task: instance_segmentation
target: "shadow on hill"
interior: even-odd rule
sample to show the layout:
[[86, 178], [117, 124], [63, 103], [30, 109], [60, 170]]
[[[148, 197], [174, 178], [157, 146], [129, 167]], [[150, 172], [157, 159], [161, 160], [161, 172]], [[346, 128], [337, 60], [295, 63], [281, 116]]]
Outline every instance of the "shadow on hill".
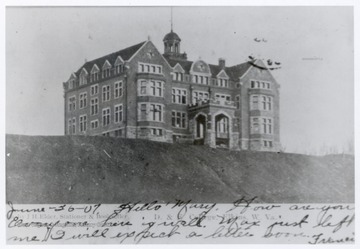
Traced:
[[179, 144], [168, 144], [149, 141], [106, 137], [62, 136], [34, 136], [6, 135], [6, 189], [7, 201], [24, 204], [37, 203], [119, 203], [131, 201], [168, 201], [173, 202], [178, 199], [209, 203], [209, 202], [230, 203], [244, 196], [251, 197], [257, 196], [257, 202], [278, 203], [354, 203], [354, 157], [347, 155], [335, 155], [319, 157], [296, 154], [242, 151], [231, 151], [200, 146]]

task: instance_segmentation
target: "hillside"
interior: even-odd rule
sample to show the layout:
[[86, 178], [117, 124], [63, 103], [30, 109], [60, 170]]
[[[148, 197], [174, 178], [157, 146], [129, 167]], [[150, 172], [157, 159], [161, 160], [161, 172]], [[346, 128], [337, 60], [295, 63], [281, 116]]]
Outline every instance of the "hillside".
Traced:
[[192, 145], [159, 143], [150, 141], [100, 137], [32, 136], [6, 135], [6, 178], [7, 200], [16, 203], [118, 203], [128, 201], [172, 201], [176, 199], [191, 200], [195, 202], [231, 202], [244, 196], [258, 196], [258, 201], [263, 202], [291, 203], [298, 202], [314, 203], [335, 202], [354, 202], [354, 157], [347, 155], [332, 155], [320, 157], [296, 154], [242, 151], [238, 152]]

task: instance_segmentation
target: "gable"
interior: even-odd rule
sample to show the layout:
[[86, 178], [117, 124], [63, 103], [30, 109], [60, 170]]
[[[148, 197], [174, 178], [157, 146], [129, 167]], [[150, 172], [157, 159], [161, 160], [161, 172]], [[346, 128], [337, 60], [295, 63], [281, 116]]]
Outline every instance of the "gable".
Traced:
[[167, 65], [169, 68], [170, 69], [172, 68], [168, 62], [158, 50], [155, 46], [151, 41], [147, 41], [134, 55], [133, 57], [129, 59], [129, 63], [132, 60], [137, 60], [146, 63], [152, 63], [159, 64], [160, 61]]
[[174, 73], [175, 72], [178, 72], [185, 73], [185, 71], [178, 62], [173, 68]]
[[241, 79], [246, 81], [254, 78], [256, 79], [274, 82], [276, 83], [276, 81], [272, 74], [271, 74], [270, 70], [267, 69], [265, 64], [260, 60], [256, 60], [252, 66], [241, 76]]
[[229, 77], [224, 70], [221, 70], [217, 75], [218, 79], [219, 78], [229, 79]]
[[95, 64], [94, 64], [91, 70], [91, 73], [94, 73], [99, 72], [99, 67]]
[[75, 79], [77, 79], [77, 77], [75, 73], [74, 72], [72, 73], [71, 74], [68, 80], [69, 81]]
[[192, 64], [190, 72], [193, 73], [197, 73], [206, 74], [210, 75], [211, 73], [211, 72], [210, 68], [208, 64], [202, 60], [197, 60], [199, 61], [196, 61]]
[[102, 68], [103, 69], [111, 68], [111, 65], [108, 60], [106, 60]]
[[123, 62], [125, 61], [121, 58], [120, 54], [116, 59], [115, 63], [114, 64], [115, 66], [121, 64], [125, 63]]
[[82, 68], [80, 74], [81, 75], [85, 75], [83, 74], [87, 75], [88, 73], [86, 69], [84, 68]]

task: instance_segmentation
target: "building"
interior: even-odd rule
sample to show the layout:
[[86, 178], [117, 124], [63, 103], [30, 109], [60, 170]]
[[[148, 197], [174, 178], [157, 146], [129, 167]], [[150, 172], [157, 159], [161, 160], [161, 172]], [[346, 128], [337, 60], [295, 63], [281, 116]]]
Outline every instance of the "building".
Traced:
[[79, 70], [71, 74], [69, 80], [63, 83], [65, 102], [65, 135], [99, 135], [152, 140], [171, 143], [178, 142], [228, 148], [234, 150], [250, 150], [273, 151], [280, 149], [279, 132], [279, 85], [261, 60], [253, 60], [229, 67], [224, 59], [220, 59], [217, 65], [209, 64], [203, 60], [189, 61], [186, 54], [180, 51], [181, 38], [171, 30], [164, 38], [164, 51], [163, 55], [149, 40], [85, 63]]

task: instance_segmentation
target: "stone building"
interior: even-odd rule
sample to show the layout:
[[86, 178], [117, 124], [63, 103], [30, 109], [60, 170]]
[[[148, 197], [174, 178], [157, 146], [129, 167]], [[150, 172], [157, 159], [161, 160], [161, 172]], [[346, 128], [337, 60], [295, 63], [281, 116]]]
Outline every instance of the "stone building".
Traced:
[[253, 60], [232, 66], [227, 66], [225, 60], [220, 58], [216, 65], [201, 60], [189, 61], [186, 54], [180, 51], [181, 38], [172, 31], [164, 37], [164, 51], [163, 55], [149, 40], [85, 63], [78, 71], [72, 73], [68, 81], [63, 83], [65, 100], [65, 135], [99, 135], [152, 140], [171, 143], [177, 142], [228, 148], [234, 150], [249, 150], [276, 151], [280, 148], [279, 133], [279, 85], [261, 60]]

